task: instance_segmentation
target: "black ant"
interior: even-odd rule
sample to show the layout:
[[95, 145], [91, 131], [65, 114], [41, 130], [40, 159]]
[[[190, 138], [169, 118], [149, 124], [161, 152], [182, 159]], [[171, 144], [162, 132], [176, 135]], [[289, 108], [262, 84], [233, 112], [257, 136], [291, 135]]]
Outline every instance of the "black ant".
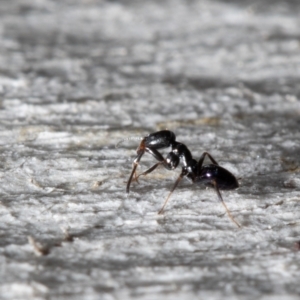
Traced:
[[[171, 195], [176, 188], [182, 178], [186, 176], [189, 179], [194, 183], [203, 184], [207, 186], [215, 188], [218, 198], [224, 206], [227, 213], [231, 220], [239, 227], [241, 227], [232, 216], [223, 199], [219, 190], [221, 189], [226, 190], [236, 189], [239, 185], [234, 175], [224, 168], [220, 166], [208, 152], [204, 152], [201, 156], [198, 162], [194, 159], [186, 145], [176, 141], [176, 137], [173, 132], [166, 130], [162, 130], [151, 134], [143, 138], [137, 150], [137, 155], [134, 160], [131, 174], [127, 183], [126, 192], [129, 193], [131, 183], [134, 176], [136, 181], [138, 181], [138, 177], [149, 174], [155, 170], [159, 165], [163, 165], [167, 170], [174, 170], [178, 165], [181, 159], [183, 164], [182, 171], [170, 192], [162, 207], [158, 213], [161, 215]], [[137, 176], [136, 171], [138, 165], [145, 152], [150, 153], [158, 162], [144, 172]], [[166, 158], [157, 150], [169, 147], [173, 148]], [[211, 160], [212, 164], [206, 165], [202, 165], [206, 156]]]

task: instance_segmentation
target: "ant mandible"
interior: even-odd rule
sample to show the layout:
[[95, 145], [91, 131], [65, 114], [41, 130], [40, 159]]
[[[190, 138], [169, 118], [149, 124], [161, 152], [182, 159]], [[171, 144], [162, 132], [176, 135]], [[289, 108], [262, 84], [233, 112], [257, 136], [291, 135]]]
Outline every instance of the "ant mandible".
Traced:
[[[137, 157], [134, 159], [132, 171], [127, 183], [126, 192], [129, 193], [131, 183], [134, 177], [137, 182], [139, 177], [151, 173], [160, 165], [164, 166], [167, 170], [174, 170], [178, 165], [181, 159], [183, 165], [181, 173], [175, 183], [162, 207], [158, 213], [161, 215], [170, 197], [183, 177], [186, 177], [194, 183], [203, 184], [206, 186], [213, 187], [216, 191], [218, 198], [223, 205], [230, 219], [239, 227], [240, 227], [239, 223], [233, 218], [222, 197], [220, 190], [229, 190], [238, 188], [239, 185], [234, 175], [224, 168], [220, 166], [208, 152], [204, 152], [201, 156], [198, 162], [193, 158], [187, 146], [182, 143], [176, 141], [176, 135], [172, 132], [167, 130], [163, 130], [150, 134], [143, 138], [137, 150]], [[138, 165], [145, 152], [150, 153], [158, 162], [144, 172], [137, 176], [136, 171]], [[171, 153], [170, 151], [165, 159], [158, 150], [169, 147], [170, 147], [171, 147]], [[202, 165], [206, 156], [211, 160], [212, 164]]]

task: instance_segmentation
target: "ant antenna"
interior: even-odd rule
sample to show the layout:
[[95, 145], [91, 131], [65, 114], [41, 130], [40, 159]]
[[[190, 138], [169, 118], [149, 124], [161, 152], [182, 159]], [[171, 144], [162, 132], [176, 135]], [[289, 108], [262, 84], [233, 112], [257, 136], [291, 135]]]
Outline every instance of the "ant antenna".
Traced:
[[143, 138], [144, 137], [132, 136], [130, 137], [128, 137], [121, 140], [116, 144], [115, 143], [115, 148], [119, 148], [119, 145], [126, 141], [131, 140], [142, 140]]

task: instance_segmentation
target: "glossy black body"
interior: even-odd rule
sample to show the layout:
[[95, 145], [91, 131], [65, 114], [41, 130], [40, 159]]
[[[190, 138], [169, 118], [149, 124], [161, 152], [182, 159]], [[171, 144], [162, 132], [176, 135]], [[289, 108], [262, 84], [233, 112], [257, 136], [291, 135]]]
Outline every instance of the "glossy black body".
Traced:
[[[128, 181], [126, 190], [129, 194], [130, 186], [134, 176], [137, 181], [139, 176], [148, 174], [154, 171], [159, 165], [163, 165], [166, 169], [171, 170], [175, 169], [181, 160], [182, 166], [182, 170], [162, 208], [159, 213], [161, 214], [169, 198], [182, 178], [186, 177], [194, 183], [215, 188], [219, 199], [222, 203], [231, 219], [239, 226], [239, 224], [233, 219], [223, 200], [219, 190], [229, 190], [237, 188], [239, 186], [237, 180], [234, 175], [224, 168], [220, 166], [208, 152], [204, 152], [198, 162], [193, 158], [191, 153], [185, 144], [176, 141], [176, 137], [174, 133], [167, 130], [163, 130], [151, 134], [143, 138], [137, 150], [137, 156], [134, 161], [132, 171]], [[136, 176], [136, 170], [141, 158], [145, 152], [150, 153], [158, 162], [150, 168], [138, 176]], [[168, 147], [171, 147], [171, 151], [167, 155], [165, 159], [158, 150]], [[211, 164], [203, 165], [204, 160], [206, 156], [210, 159]]]
[[174, 133], [170, 131], [166, 130], [162, 130], [164, 131], [155, 132], [144, 138], [145, 146], [151, 148], [160, 149], [170, 147], [175, 140], [176, 138]]
[[[159, 163], [155, 165], [140, 175], [146, 175], [153, 171], [159, 164], [163, 165], [166, 169], [172, 170], [176, 168], [181, 160], [183, 166], [181, 174], [189, 179], [194, 183], [203, 184], [207, 186], [213, 186], [217, 185], [219, 189], [230, 190], [238, 187], [238, 183], [234, 175], [227, 170], [220, 166], [218, 164], [209, 153], [205, 152], [203, 153], [198, 162], [193, 158], [187, 146], [182, 143], [176, 141], [176, 137], [174, 133], [167, 130], [163, 130], [151, 134], [143, 139], [137, 151], [138, 155], [135, 160], [135, 163], [138, 164], [143, 154], [147, 152], [154, 156], [158, 161]], [[172, 149], [165, 159], [158, 150], [169, 147]], [[211, 160], [212, 164], [206, 165], [203, 166], [203, 162], [206, 155]], [[127, 191], [129, 191], [131, 180], [130, 180]]]
[[217, 166], [213, 164], [203, 166], [199, 171], [196, 178], [194, 182], [200, 184], [204, 184], [202, 185], [213, 187], [211, 183], [212, 180], [215, 180], [217, 185], [219, 189], [224, 190], [229, 190], [238, 188], [238, 183], [234, 175], [224, 168], [220, 166]]

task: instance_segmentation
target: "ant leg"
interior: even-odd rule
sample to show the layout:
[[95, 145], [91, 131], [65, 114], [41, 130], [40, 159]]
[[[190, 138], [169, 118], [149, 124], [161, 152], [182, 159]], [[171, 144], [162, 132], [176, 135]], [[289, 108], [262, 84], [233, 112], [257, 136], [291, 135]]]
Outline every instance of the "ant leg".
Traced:
[[158, 214], [162, 214], [167, 203], [173, 192], [176, 188], [181, 180], [186, 174], [186, 172], [187, 171], [183, 170], [177, 179], [173, 187], [169, 193], [169, 194], [162, 207], [159, 211]]
[[133, 177], [134, 175], [136, 179], [137, 178], [136, 175], [136, 169], [138, 165], [141, 158], [145, 152], [145, 150], [143, 149], [138, 149], [138, 155], [135, 159], [133, 163], [133, 166], [132, 171], [127, 183], [126, 189], [126, 193], [129, 193], [130, 189], [131, 182], [132, 182]]
[[159, 161], [159, 162], [154, 165], [144, 172], [137, 176], [135, 172], [135, 179], [138, 183], [138, 178], [142, 175], [146, 175], [150, 173], [156, 169], [160, 164], [164, 164], [165, 166], [165, 159], [163, 157], [156, 149], [152, 148], [145, 148], [145, 151], [149, 153]]
[[214, 165], [219, 165], [216, 161], [208, 152], [204, 152], [201, 156], [198, 162], [198, 170], [201, 169], [206, 155], [208, 156], [211, 161]]
[[149, 153], [155, 158], [159, 161], [159, 162], [154, 165], [142, 173], [137, 176], [135, 176], [135, 179], [138, 183], [138, 178], [143, 175], [146, 175], [154, 171], [159, 165], [163, 164], [165, 168], [169, 169], [168, 165], [166, 161], [162, 155], [156, 149], [152, 148], [146, 148], [145, 151]]
[[219, 201], [220, 200], [224, 207], [228, 215], [232, 222], [236, 224], [240, 229], [241, 227], [241, 225], [234, 219], [226, 205], [219, 190], [218, 186], [216, 182], [217, 181], [213, 181], [212, 183], [215, 188], [215, 189], [217, 193]]
[[137, 181], [139, 180], [137, 179], [141, 176], [144, 176], [154, 171], [158, 166], [162, 164], [162, 162], [159, 162], [157, 163], [142, 173], [138, 175], [135, 179]]
[[138, 176], [146, 175], [150, 173], [156, 169], [159, 165], [163, 165], [167, 170], [171, 170], [175, 169], [178, 165], [179, 161], [179, 157], [175, 155], [175, 154], [171, 152], [168, 154], [166, 159], [164, 159], [160, 153], [155, 149], [148, 148], [147, 151], [148, 152], [154, 155], [159, 161], [159, 162], [155, 164], [147, 170], [141, 174], [137, 176], [136, 180], [140, 177]]
[[164, 157], [162, 155], [159, 151], [154, 148], [149, 148], [149, 147], [144, 150], [149, 153], [157, 160], [162, 163], [163, 162], [165, 161]]
[[209, 158], [212, 162], [213, 164], [218, 165], [219, 165], [216, 161], [208, 152], [204, 152]]
[[[141, 158], [144, 154], [146, 152], [150, 153], [153, 156], [160, 162], [164, 162], [164, 158], [163, 157], [156, 149], [147, 147], [145, 145], [145, 139], [143, 139], [140, 144], [137, 150], [137, 154], [138, 154], [133, 163], [133, 166], [131, 174], [127, 183], [126, 191], [128, 194], [130, 190], [130, 186], [134, 176], [135, 176], [135, 180], [138, 181], [138, 177], [140, 176], [136, 176], [136, 170], [140, 160], [141, 160]], [[157, 167], [157, 165], [154, 169], [150, 168], [152, 173], [152, 171]], [[149, 171], [147, 174], [150, 173]]]

